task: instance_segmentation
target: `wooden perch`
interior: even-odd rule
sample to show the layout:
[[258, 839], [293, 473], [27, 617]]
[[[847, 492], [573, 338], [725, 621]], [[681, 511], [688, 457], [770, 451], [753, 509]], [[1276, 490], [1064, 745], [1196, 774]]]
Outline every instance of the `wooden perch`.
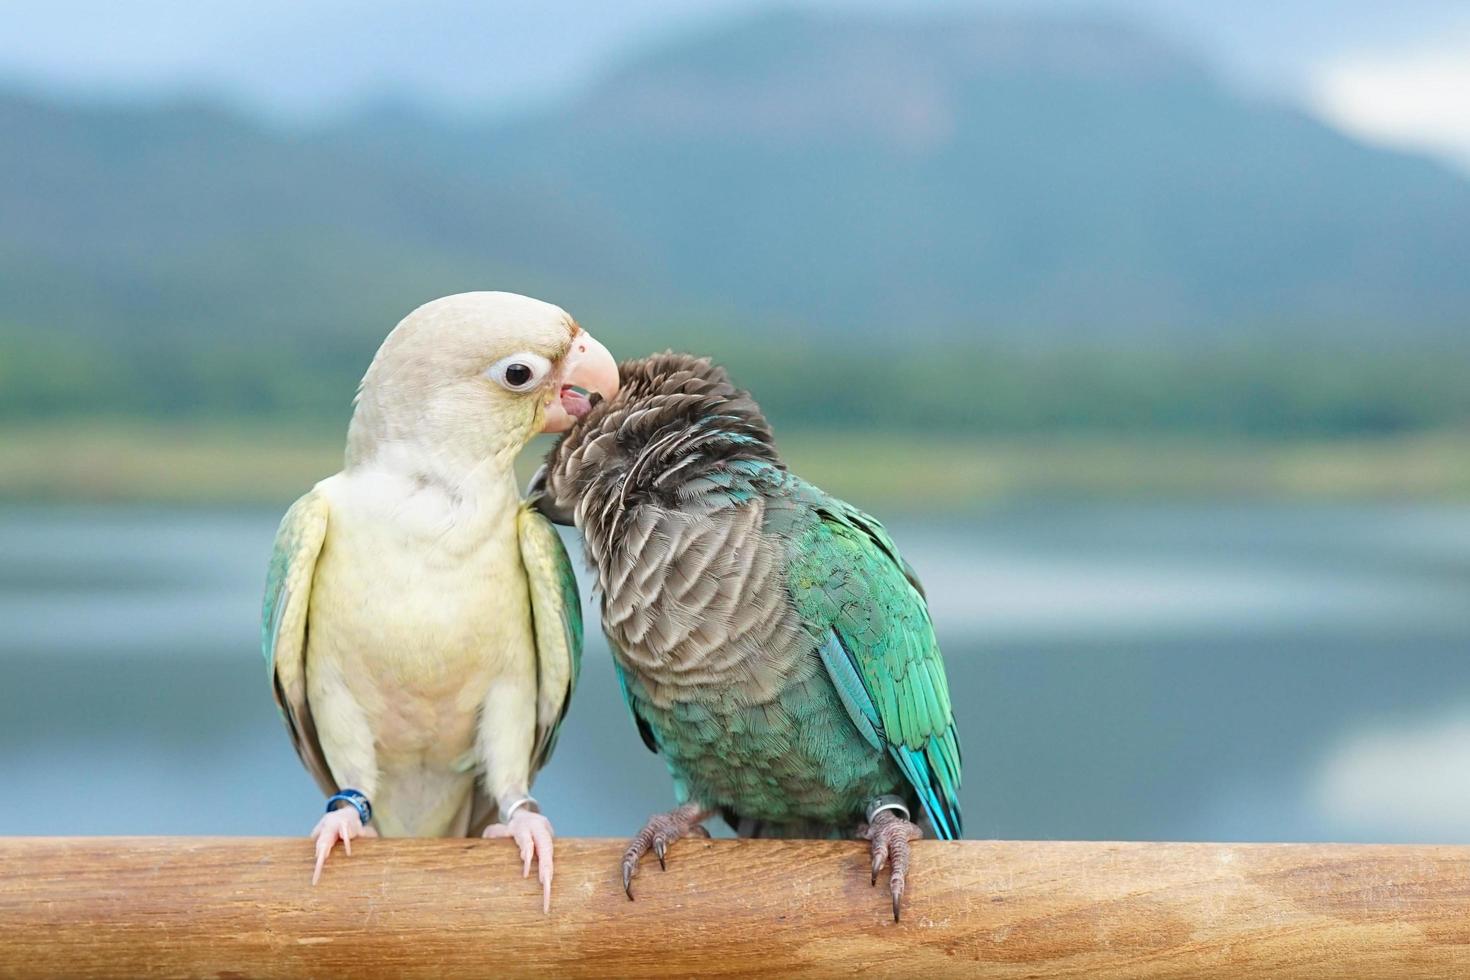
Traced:
[[306, 839], [105, 838], [0, 839], [0, 976], [517, 976], [538, 977], [738, 975], [1207, 978], [1470, 977], [1470, 847], [1398, 846], [921, 842], [915, 846], [903, 922], [893, 924], [885, 882], [870, 888], [866, 846], [853, 842], [681, 841], [671, 849], [666, 873], [649, 857], [628, 902], [617, 878], [622, 841], [558, 840], [553, 911], [543, 917], [535, 879], [524, 880], [509, 840], [359, 840], [351, 857], [334, 853], [319, 887], [309, 886], [313, 850]]

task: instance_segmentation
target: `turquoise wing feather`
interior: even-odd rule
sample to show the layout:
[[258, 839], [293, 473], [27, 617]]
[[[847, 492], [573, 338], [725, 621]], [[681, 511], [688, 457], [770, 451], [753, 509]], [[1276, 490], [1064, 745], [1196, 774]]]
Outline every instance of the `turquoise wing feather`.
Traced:
[[581, 599], [571, 560], [553, 524], [530, 504], [523, 504], [519, 512], [517, 526], [522, 560], [528, 579], [537, 656], [538, 676], [537, 728], [532, 769], [539, 769], [550, 758], [580, 672], [584, 635]]
[[961, 756], [943, 662], [922, 591], [911, 568], [903, 561], [889, 535], [875, 519], [791, 476], [792, 493], [820, 517], [791, 540], [789, 583], [796, 605], [808, 623], [831, 631], [820, 653], [841, 701], [861, 735], [875, 747], [888, 750], [921, 802], [938, 837], [955, 840], [963, 831], [958, 795], [961, 778]]
[[262, 619], [262, 646], [276, 701], [298, 755], [323, 792], [330, 795], [338, 789], [319, 743], [306, 694], [306, 659], [310, 595], [315, 568], [328, 527], [329, 507], [325, 497], [314, 490], [296, 501], [283, 518], [276, 537], [265, 589]]
[[[657, 754], [659, 750], [657, 739], [649, 722], [638, 713], [635, 701], [630, 691], [628, 678], [615, 653], [612, 660], [615, 673], [623, 699], [642, 741], [651, 752]], [[613, 641], [609, 640], [610, 646]]]

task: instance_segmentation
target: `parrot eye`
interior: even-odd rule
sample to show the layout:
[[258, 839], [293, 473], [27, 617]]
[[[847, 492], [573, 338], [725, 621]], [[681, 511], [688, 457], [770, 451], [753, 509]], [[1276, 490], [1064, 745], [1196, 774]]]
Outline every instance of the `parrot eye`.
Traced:
[[522, 352], [502, 359], [486, 371], [486, 376], [508, 390], [514, 392], [523, 392], [538, 386], [550, 372], [551, 364], [545, 357], [529, 352]]

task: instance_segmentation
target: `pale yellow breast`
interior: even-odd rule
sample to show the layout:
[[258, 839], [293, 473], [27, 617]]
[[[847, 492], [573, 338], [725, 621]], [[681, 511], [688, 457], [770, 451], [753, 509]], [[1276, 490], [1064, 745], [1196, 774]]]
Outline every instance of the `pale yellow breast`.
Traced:
[[404, 764], [453, 765], [474, 746], [476, 717], [492, 679], [510, 672], [534, 674], [535, 662], [528, 590], [516, 540], [513, 509], [501, 519], [483, 510], [448, 527], [361, 507], [354, 510], [350, 504], [334, 509], [313, 584], [307, 664], [309, 688], [313, 662], [336, 661], [351, 695], [367, 714], [376, 739], [379, 765], [390, 769]]

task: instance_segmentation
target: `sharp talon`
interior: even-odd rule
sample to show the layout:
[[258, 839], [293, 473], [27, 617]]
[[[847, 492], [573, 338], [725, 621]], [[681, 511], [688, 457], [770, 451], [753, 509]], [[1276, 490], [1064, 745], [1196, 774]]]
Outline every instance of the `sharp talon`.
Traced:
[[875, 887], [879, 872], [888, 867], [893, 919], [895, 923], [901, 922], [902, 898], [906, 889], [906, 873], [909, 868], [911, 856], [909, 842], [920, 838], [922, 834], [918, 827], [908, 821], [897, 818], [892, 812], [880, 813], [868, 829], [873, 848], [872, 876], [871, 881]]
[[631, 890], [631, 878], [638, 873], [638, 864], [650, 849], [657, 857], [661, 870], [667, 871], [667, 853], [673, 842], [696, 833], [707, 838], [708, 832], [697, 823], [709, 814], [694, 804], [684, 804], [672, 811], [653, 815], [630, 843], [624, 855], [623, 874], [625, 891], [631, 901], [634, 897]]

